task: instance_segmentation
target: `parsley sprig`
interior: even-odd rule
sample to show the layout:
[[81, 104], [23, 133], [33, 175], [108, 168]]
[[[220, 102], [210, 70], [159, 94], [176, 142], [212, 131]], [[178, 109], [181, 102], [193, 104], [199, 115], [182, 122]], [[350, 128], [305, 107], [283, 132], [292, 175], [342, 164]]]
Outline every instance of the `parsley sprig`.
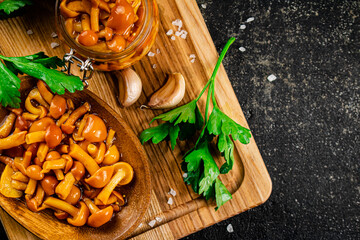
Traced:
[[52, 92], [62, 95], [67, 90], [72, 93], [78, 90], [83, 90], [83, 84], [80, 78], [76, 76], [70, 76], [57, 70], [57, 67], [65, 66], [62, 60], [57, 57], [49, 57], [42, 52], [40, 52], [35, 54], [21, 57], [7, 57], [0, 55], [0, 104], [5, 107], [9, 106], [13, 108], [20, 108], [20, 95], [19, 90], [21, 80], [16, 76], [19, 74], [27, 74], [30, 76], [43, 80], [49, 87]]
[[19, 10], [19, 9], [24, 7], [28, 5], [32, 5], [32, 1], [28, 0], [6, 0], [0, 3], [0, 13], [3, 12], [7, 14], [5, 15], [9, 15], [13, 12]]
[[[177, 139], [184, 140], [191, 138], [197, 130], [202, 130], [195, 146], [184, 155], [181, 165], [182, 169], [186, 174], [184, 180], [196, 193], [201, 194], [207, 199], [215, 198], [217, 206], [216, 210], [221, 206], [232, 198], [231, 194], [217, 176], [221, 174], [226, 174], [232, 169], [234, 161], [234, 146], [233, 142], [238, 140], [244, 144], [250, 143], [251, 134], [249, 129], [241, 126], [220, 110], [215, 98], [215, 78], [224, 57], [229, 47], [236, 40], [232, 37], [225, 46], [220, 55], [212, 75], [198, 97], [189, 103], [169, 111], [154, 118], [150, 123], [156, 120], [162, 120], [165, 122], [157, 126], [146, 129], [141, 133], [140, 138], [142, 144], [150, 140], [156, 144], [164, 140], [170, 139], [171, 148], [174, 149]], [[217, 137], [217, 148], [226, 161], [219, 169], [210, 151], [210, 142]], [[197, 103], [204, 93], [208, 89], [205, 111], [205, 120], [202, 116], [198, 107]], [[213, 106], [210, 116], [208, 115], [211, 101]]]

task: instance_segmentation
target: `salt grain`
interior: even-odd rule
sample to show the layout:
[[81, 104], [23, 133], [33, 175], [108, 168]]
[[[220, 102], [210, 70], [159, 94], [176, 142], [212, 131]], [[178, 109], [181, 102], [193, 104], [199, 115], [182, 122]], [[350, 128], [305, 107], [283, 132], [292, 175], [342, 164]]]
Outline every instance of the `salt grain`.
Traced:
[[195, 54], [191, 54], [190, 53], [189, 58], [193, 58], [191, 59], [196, 58], [196, 55]]
[[183, 176], [183, 178], [187, 178], [188, 174], [186, 173], [184, 173]]
[[143, 223], [140, 223], [138, 227], [139, 228], [141, 228], [143, 225]]
[[153, 64], [152, 67], [154, 69], [156, 69], [157, 65], [155, 64]]
[[254, 21], [254, 17], [251, 17], [247, 19], [246, 22], [249, 22], [247, 23]]
[[242, 52], [245, 52], [247, 50], [243, 47], [241, 47], [238, 49]]
[[175, 36], [172, 36], [171, 39], [172, 40], [174, 41], [176, 39]]
[[242, 30], [246, 29], [246, 25], [242, 24], [244, 25], [240, 25], [240, 29]]
[[157, 217], [155, 218], [157, 222], [161, 222], [162, 220], [162, 218], [161, 217]]
[[205, 8], [206, 10], [207, 4], [201, 4], [201, 6], [204, 10]]
[[189, 61], [192, 63], [194, 63], [196, 59], [194, 58]]
[[180, 31], [183, 25], [182, 21], [179, 19], [177, 19], [172, 22], [173, 25], [178, 27], [178, 31]]
[[173, 204], [173, 200], [172, 197], [170, 197], [167, 202], [167, 204], [172, 205]]
[[154, 227], [155, 223], [156, 225], [156, 220], [152, 220], [147, 224], [151, 227]]
[[179, 37], [181, 34], [181, 32], [180, 31], [176, 31], [175, 34], [175, 36]]
[[59, 44], [55, 42], [53, 42], [49, 45], [51, 45], [51, 49], [52, 47], [53, 49], [59, 46]]
[[171, 29], [167, 31], [166, 35], [170, 36], [171, 35], [173, 34], [173, 30]]
[[154, 53], [150, 51], [148, 54], [149, 57], [151, 57], [155, 56], [155, 53]]
[[182, 34], [180, 37], [183, 39], [186, 39], [187, 35], [186, 34]]
[[156, 53], [159, 54], [160, 54], [160, 49], [156, 49]]
[[234, 232], [234, 230], [232, 224], [229, 224], [227, 227], [227, 231], [230, 233]]
[[32, 35], [33, 33], [33, 32], [30, 28], [29, 31], [28, 29], [26, 33], [29, 35]]
[[52, 39], [53, 38], [57, 38], [58, 37], [57, 33], [53, 32], [51, 34]]
[[175, 190], [171, 188], [170, 190], [171, 191], [167, 193], [175, 197], [176, 195], [176, 191]]
[[271, 82], [277, 79], [278, 78], [274, 75], [272, 74], [268, 76], [267, 79], [267, 80]]

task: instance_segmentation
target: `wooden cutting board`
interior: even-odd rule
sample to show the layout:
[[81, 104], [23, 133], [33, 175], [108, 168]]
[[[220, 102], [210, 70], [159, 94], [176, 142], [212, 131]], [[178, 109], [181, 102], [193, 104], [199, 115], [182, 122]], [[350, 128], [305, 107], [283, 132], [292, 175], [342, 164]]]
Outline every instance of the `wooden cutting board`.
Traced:
[[[164, 142], [157, 145], [149, 144], [144, 145], [150, 161], [152, 176], [152, 196], [151, 204], [142, 223], [132, 234], [133, 239], [177, 239], [183, 237], [261, 204], [267, 200], [271, 192], [272, 184], [268, 173], [253, 137], [249, 145], [245, 145], [235, 142], [235, 162], [233, 170], [225, 176], [221, 175], [221, 180], [233, 194], [233, 198], [215, 213], [213, 202], [208, 202], [193, 192], [191, 188], [183, 182], [180, 165], [183, 154], [188, 150], [193, 143], [179, 142], [175, 150], [171, 151], [169, 144]], [[217, 52], [195, 0], [158, 0], [160, 16], [160, 26], [158, 36], [151, 52], [161, 51], [153, 57], [146, 57], [133, 67], [143, 80], [143, 93], [138, 102], [129, 108], [123, 109], [118, 106], [116, 98], [116, 73], [96, 72], [90, 83], [89, 89], [103, 99], [121, 115], [137, 135], [148, 126], [149, 121], [162, 111], [140, 110], [140, 105], [146, 103], [153, 92], [163, 85], [168, 73], [181, 72], [185, 77], [187, 88], [186, 94], [181, 104], [187, 103], [196, 97], [210, 77], [218, 57]], [[51, 41], [60, 43], [58, 39], [50, 37], [55, 30], [54, 9], [55, 1], [39, 1], [33, 11], [24, 16], [0, 21], [0, 54], [8, 56], [20, 56], [42, 51], [51, 56], [55, 55], [62, 57], [65, 52], [61, 46], [54, 49], [50, 47]], [[221, 109], [237, 122], [246, 127], [248, 126], [230, 82], [222, 66], [217, 76], [216, 99]], [[0, 217], [8, 235], [9, 239], [37, 239], [42, 236], [35, 236], [20, 225], [0, 208]], [[177, 36], [174, 42], [165, 33], [170, 29], [176, 30], [171, 22], [176, 19], [182, 19], [184, 28], [189, 34], [185, 40]], [[172, 205], [167, 204], [171, 187], [177, 192]], [[147, 224], [157, 217], [161, 218], [153, 228]], [[189, 54], [196, 54], [196, 61], [191, 64]], [[199, 101], [200, 108], [204, 111], [205, 99]], [[220, 164], [223, 160], [218, 155], [216, 161]], [[33, 31], [32, 35], [26, 34], [29, 29]]]

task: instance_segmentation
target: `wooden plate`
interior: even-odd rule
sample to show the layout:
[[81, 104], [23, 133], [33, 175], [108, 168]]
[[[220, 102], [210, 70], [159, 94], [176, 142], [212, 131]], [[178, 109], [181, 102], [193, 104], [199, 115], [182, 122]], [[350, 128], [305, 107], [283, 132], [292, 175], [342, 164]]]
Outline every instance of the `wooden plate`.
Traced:
[[[135, 175], [132, 182], [121, 189], [121, 193], [126, 195], [128, 203], [110, 222], [99, 228], [94, 228], [86, 226], [80, 227], [74, 227], [70, 225], [65, 221], [61, 221], [54, 217], [51, 210], [35, 213], [27, 209], [24, 199], [15, 199], [7, 198], [0, 194], [0, 204], [3, 209], [22, 225], [30, 231], [41, 238], [48, 239], [84, 239], [88, 240], [103, 239], [122, 239], [127, 237], [140, 223], [150, 203], [151, 181], [149, 166], [147, 157], [137, 137], [120, 116], [103, 101], [91, 92], [86, 90], [72, 94], [65, 94], [65, 96], [72, 98], [76, 106], [87, 100], [91, 106], [91, 112], [97, 114], [106, 121], [107, 126], [113, 128], [116, 132], [116, 139], [114, 143], [122, 154], [123, 160], [131, 164], [134, 169]], [[31, 78], [25, 78], [21, 84], [21, 97], [23, 103], [27, 94], [36, 84], [36, 80]], [[0, 111], [0, 122], [7, 114], [7, 110], [3, 108]], [[0, 163], [2, 172], [4, 165]]]

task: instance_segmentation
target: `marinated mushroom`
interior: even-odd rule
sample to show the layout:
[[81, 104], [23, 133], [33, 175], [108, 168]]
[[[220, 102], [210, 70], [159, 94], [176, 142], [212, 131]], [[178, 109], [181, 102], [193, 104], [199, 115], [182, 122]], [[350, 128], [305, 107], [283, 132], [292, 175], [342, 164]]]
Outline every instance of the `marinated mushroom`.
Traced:
[[70, 204], [65, 201], [52, 197], [47, 197], [43, 203], [49, 206], [63, 211], [66, 212], [72, 216], [72, 218], [67, 218], [68, 223], [74, 226], [82, 226], [86, 224], [89, 214], [89, 210], [85, 203], [80, 201], [80, 207], [79, 209]]
[[87, 224], [90, 226], [95, 227], [99, 227], [110, 221], [111, 218], [113, 214], [113, 208], [110, 206], [100, 210], [89, 198], [84, 198], [84, 201], [87, 206], [89, 209], [91, 214], [87, 221]]

